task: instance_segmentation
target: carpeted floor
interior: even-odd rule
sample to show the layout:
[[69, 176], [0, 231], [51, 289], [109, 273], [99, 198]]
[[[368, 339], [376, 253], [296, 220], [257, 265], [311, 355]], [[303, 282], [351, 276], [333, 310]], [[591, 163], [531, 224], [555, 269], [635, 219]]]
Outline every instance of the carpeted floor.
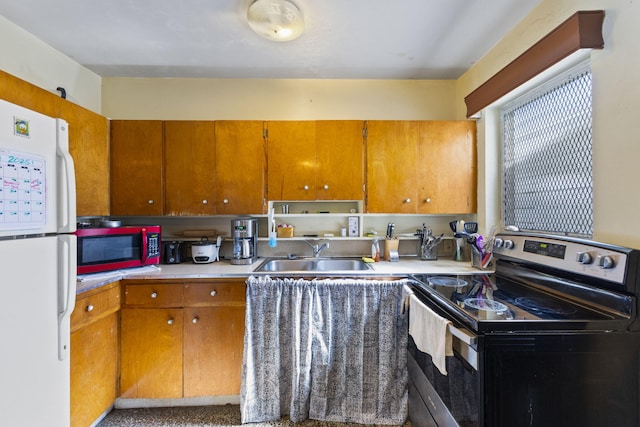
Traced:
[[[96, 427], [213, 427], [242, 426], [239, 405], [221, 405], [215, 406], [179, 407], [161, 408], [127, 409], [116, 409], [111, 411]], [[296, 424], [287, 419], [276, 422], [245, 424], [246, 427], [287, 426], [320, 427], [332, 427], [363, 426], [359, 424], [328, 422], [309, 420]], [[410, 427], [411, 423], [407, 421], [403, 427]]]

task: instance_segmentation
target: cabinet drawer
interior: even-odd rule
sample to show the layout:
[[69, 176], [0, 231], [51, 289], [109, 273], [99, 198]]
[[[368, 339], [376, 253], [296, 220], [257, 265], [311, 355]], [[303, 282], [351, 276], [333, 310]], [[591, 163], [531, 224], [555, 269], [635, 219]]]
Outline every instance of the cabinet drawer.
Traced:
[[74, 310], [71, 316], [71, 330], [72, 332], [78, 329], [104, 317], [120, 309], [120, 287], [118, 283], [114, 283], [98, 290], [88, 293], [77, 298]]
[[128, 306], [161, 307], [181, 307], [183, 299], [183, 283], [153, 283], [145, 282], [145, 284], [133, 284], [129, 283], [125, 285], [124, 301], [124, 305]]
[[245, 306], [245, 286], [244, 281], [237, 281], [213, 282], [210, 281], [206, 282], [200, 282], [186, 283], [184, 287], [184, 302], [186, 307], [218, 306], [222, 305], [229, 306], [231, 305], [240, 306]]

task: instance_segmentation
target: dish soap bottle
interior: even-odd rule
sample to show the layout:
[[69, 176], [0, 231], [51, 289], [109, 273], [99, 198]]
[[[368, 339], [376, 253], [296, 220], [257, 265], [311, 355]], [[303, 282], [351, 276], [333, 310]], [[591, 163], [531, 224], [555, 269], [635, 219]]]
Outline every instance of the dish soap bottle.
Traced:
[[380, 260], [380, 252], [379, 241], [377, 235], [378, 234], [374, 232], [374, 237], [372, 243], [372, 258], [376, 261], [374, 262], [379, 262]]
[[275, 219], [275, 209], [272, 208], [270, 218], [269, 244], [269, 247], [277, 247], [277, 231]]

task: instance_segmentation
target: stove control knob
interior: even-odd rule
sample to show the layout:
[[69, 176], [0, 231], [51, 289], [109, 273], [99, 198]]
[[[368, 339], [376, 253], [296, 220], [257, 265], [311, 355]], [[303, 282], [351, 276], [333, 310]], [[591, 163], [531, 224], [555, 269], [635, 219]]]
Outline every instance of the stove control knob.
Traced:
[[497, 237], [494, 241], [494, 246], [497, 248], [502, 248], [504, 242], [502, 238]]
[[511, 240], [505, 240], [504, 243], [504, 248], [508, 250], [514, 249], [515, 247], [515, 243]]
[[596, 259], [596, 264], [600, 267], [604, 269], [610, 269], [614, 267], [615, 265], [613, 258], [611, 256], [603, 255], [598, 255]]
[[590, 264], [593, 262], [593, 258], [589, 252], [578, 252], [576, 256], [576, 261], [581, 264], [588, 265], [586, 264]]

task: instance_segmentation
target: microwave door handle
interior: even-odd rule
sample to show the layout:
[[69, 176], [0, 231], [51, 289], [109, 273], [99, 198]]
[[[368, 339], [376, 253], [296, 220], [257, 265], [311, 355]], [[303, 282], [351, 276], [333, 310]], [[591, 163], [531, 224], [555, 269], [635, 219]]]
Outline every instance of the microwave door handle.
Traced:
[[146, 259], [147, 259], [148, 255], [148, 242], [147, 229], [142, 227], [141, 231], [142, 243], [142, 258], [143, 264]]

